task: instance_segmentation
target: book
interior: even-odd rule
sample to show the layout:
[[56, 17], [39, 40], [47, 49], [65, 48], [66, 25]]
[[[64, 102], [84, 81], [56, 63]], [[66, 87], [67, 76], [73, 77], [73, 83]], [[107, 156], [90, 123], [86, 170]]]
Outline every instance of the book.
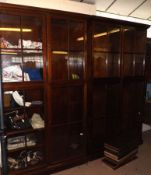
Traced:
[[136, 153], [135, 154], [138, 152], [138, 149], [135, 149], [133, 150], [122, 157], [120, 157], [118, 156], [113, 154], [106, 151], [104, 151], [104, 155], [109, 158], [114, 160], [118, 162], [121, 161], [123, 160], [121, 159], [124, 159], [132, 154]]
[[122, 157], [129, 153], [130, 152], [135, 149], [138, 149], [138, 146], [134, 145], [134, 146], [127, 148], [128, 149], [118, 151], [110, 149], [111, 148], [106, 148], [104, 149], [104, 153], [109, 153], [117, 156], [121, 158]]
[[138, 144], [136, 140], [132, 140], [121, 138], [123, 139], [115, 139], [114, 141], [106, 142], [104, 144], [104, 148], [108, 150], [110, 150], [116, 153], [117, 153], [128, 150], [130, 149], [138, 146]]
[[138, 151], [138, 149], [135, 149], [129, 153], [121, 158], [116, 160], [112, 158], [106, 156], [105, 158], [104, 156], [103, 162], [110, 166], [111, 168], [115, 169], [126, 163], [127, 163], [132, 160], [138, 157], [136, 155]]

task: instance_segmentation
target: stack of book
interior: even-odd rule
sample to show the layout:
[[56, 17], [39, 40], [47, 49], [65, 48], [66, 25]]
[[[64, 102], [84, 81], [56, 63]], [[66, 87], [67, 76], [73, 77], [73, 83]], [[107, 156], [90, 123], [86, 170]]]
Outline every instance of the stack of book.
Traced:
[[110, 166], [114, 169], [115, 169], [124, 164], [136, 158], [136, 155], [138, 151], [138, 144], [135, 143], [137, 142], [131, 141], [131, 142], [127, 140], [127, 142], [122, 140], [114, 140], [114, 142], [106, 143], [104, 143], [104, 156], [105, 156], [103, 160], [106, 164]]

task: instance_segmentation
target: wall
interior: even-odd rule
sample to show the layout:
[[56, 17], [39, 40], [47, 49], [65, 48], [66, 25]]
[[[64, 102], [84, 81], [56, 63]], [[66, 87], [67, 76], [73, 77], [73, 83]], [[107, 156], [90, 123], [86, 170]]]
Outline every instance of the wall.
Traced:
[[77, 13], [81, 13], [90, 15], [94, 15], [96, 14], [96, 10], [95, 5], [83, 3], [77, 2], [66, 0], [0, 0], [0, 2], [2, 2], [14, 4], [30, 6], [45, 8], [50, 9], [55, 9], [60, 10], [73, 12]]

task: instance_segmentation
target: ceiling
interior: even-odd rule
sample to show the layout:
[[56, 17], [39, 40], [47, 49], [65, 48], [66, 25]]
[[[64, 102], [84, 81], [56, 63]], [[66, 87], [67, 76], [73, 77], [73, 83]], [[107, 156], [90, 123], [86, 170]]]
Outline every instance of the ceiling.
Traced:
[[96, 8], [96, 11], [102, 13], [106, 13], [114, 15], [118, 15], [126, 17], [131, 17], [140, 19], [145, 20], [149, 20], [150, 23], [151, 21], [151, 0], [72, 0], [78, 2], [85, 3], [94, 4]]

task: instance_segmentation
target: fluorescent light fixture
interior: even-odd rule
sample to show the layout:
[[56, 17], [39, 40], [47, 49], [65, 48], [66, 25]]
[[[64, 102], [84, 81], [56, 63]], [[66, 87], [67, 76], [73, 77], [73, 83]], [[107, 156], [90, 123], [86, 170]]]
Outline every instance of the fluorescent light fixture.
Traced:
[[0, 31], [5, 31], [18, 32], [32, 32], [32, 29], [24, 28], [23, 29], [19, 28], [10, 28], [0, 27]]
[[52, 51], [53, 54], [57, 54], [66, 55], [69, 53], [65, 51]]

